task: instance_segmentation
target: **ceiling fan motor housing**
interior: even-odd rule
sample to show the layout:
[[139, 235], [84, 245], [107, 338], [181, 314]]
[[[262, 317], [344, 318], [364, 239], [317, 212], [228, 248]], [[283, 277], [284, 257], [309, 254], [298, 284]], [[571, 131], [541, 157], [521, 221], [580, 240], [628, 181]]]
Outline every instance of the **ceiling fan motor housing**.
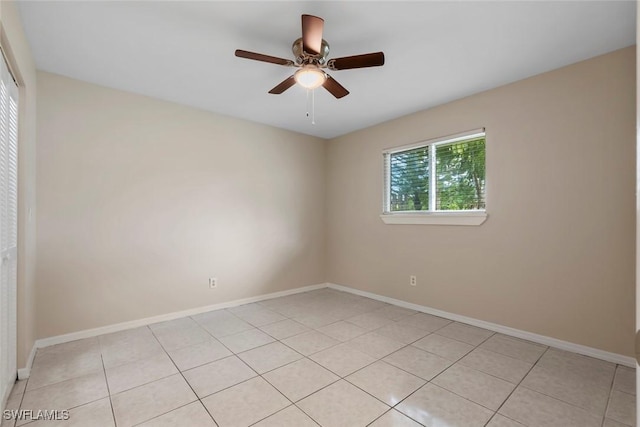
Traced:
[[303, 38], [299, 38], [295, 40], [292, 46], [292, 51], [294, 55], [296, 63], [300, 65], [312, 63], [321, 65], [325, 63], [330, 50], [328, 42], [322, 38], [320, 53], [316, 55], [304, 51], [303, 46]]

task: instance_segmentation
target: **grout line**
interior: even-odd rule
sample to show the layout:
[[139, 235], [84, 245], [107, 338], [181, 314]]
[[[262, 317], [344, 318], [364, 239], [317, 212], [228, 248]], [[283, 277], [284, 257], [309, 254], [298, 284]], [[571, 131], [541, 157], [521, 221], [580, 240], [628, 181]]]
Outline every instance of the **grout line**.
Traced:
[[[489, 336], [468, 352], [466, 354], [455, 361], [450, 365], [435, 375], [424, 385], [420, 387], [400, 401], [392, 408], [394, 408], [406, 400], [419, 390], [425, 387], [426, 385], [431, 384], [470, 402], [494, 412], [485, 425], [485, 426], [493, 419], [500, 409], [508, 399], [522, 381], [530, 371], [537, 362], [537, 359], [536, 361], [527, 372], [520, 381], [509, 394], [498, 408], [499, 409], [494, 410], [471, 400], [437, 384], [432, 381], [462, 360], [465, 356], [469, 354], [475, 350], [481, 345], [495, 335], [495, 333]], [[510, 382], [498, 377], [486, 373], [482, 371], [478, 371], [499, 379], [503, 381]], [[417, 422], [419, 422], [412, 418], [407, 414], [400, 412], [404, 415], [408, 417]], [[544, 353], [543, 353], [538, 357], [538, 361], [541, 358]], [[442, 356], [438, 356], [444, 359], [450, 361], [450, 359], [443, 358]], [[465, 344], [471, 345], [473, 344], [466, 343]], [[503, 355], [502, 356], [508, 357], [510, 356]], [[518, 359], [512, 358], [515, 360], [520, 360]], [[470, 368], [468, 368], [476, 370], [478, 369]], [[441, 336], [443, 335], [435, 334]], [[545, 352], [549, 349], [547, 348]], [[460, 366], [465, 366], [464, 364]], [[453, 338], [449, 338], [453, 340]]]
[[611, 400], [613, 394], [616, 375], [620, 365], [618, 364], [615, 369], [613, 377], [611, 381], [610, 388], [604, 412], [602, 418], [602, 422], [601, 424], [603, 427], [606, 420], [606, 416]]
[[[191, 385], [184, 376], [183, 372], [179, 368], [167, 350], [154, 333], [153, 329], [147, 326], [156, 340], [159, 344], [165, 353], [171, 361], [181, 377], [182, 377], [184, 381], [189, 387], [199, 403], [200, 403], [212, 419], [217, 426], [218, 424], [215, 419], [206, 406], [202, 401], [200, 397], [195, 391]], [[154, 418], [164, 415], [182, 407], [187, 405], [181, 405], [179, 408], [175, 408], [162, 414], [161, 414]], [[195, 401], [187, 403], [189, 404], [194, 403]], [[142, 422], [149, 421], [146, 420]]]
[[[155, 416], [135, 424], [132, 427], [138, 426], [148, 422], [155, 419], [159, 418], [172, 412], [183, 408], [194, 403], [195, 403], [199, 402], [196, 400], [177, 407], [171, 410]], [[205, 409], [206, 411], [206, 406]]]
[[104, 360], [102, 354], [102, 350], [100, 342], [98, 344], [99, 346], [101, 362], [102, 364], [106, 387], [107, 387], [108, 396], [112, 414], [114, 422], [114, 425], [117, 427], [117, 420], [115, 415], [115, 411], [113, 405], [112, 396], [110, 390], [108, 379], [106, 373], [106, 368], [104, 362]]
[[[496, 414], [498, 414], [501, 409], [510, 398], [513, 394], [518, 388], [524, 380], [538, 363], [542, 358], [549, 350], [552, 347], [547, 347], [547, 349], [540, 355], [527, 372], [503, 401], [501, 405], [495, 410], [494, 415], [487, 421], [487, 425], [494, 418]], [[506, 417], [512, 419], [502, 414], [499, 414]], [[519, 421], [513, 420], [519, 423]]]
[[[535, 393], [542, 395], [560, 402], [578, 409], [594, 417], [603, 417], [604, 419], [604, 414], [600, 416], [593, 413], [586, 409], [575, 404], [554, 396], [541, 391], [535, 390], [525, 385], [520, 386]], [[606, 388], [597, 386], [598, 389], [605, 390]], [[609, 394], [612, 394], [611, 388]], [[607, 408], [609, 401], [607, 399]], [[605, 413], [606, 415], [606, 408]], [[634, 395], [629, 395], [632, 396]]]

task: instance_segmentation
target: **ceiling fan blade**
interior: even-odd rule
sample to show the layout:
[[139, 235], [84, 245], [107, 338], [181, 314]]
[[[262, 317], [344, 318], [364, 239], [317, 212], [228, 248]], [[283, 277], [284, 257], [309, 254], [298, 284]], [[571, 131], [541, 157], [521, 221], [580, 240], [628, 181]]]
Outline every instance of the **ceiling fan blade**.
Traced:
[[303, 51], [309, 54], [316, 55], [320, 54], [322, 43], [324, 20], [318, 17], [310, 15], [302, 15], [302, 29]]
[[383, 52], [374, 52], [376, 53], [371, 53], [352, 56], [332, 59], [327, 62], [327, 68], [334, 70], [342, 70], [360, 68], [380, 66], [384, 65], [385, 60]]
[[253, 52], [237, 49], [235, 52], [235, 56], [243, 58], [265, 62], [286, 66], [293, 66], [294, 62], [290, 60], [285, 59]]
[[334, 79], [331, 76], [327, 75], [327, 78], [322, 86], [328, 91], [335, 97], [339, 99], [349, 94], [349, 91]]
[[293, 75], [292, 75], [280, 83], [268, 92], [271, 94], [280, 94], [282, 93], [294, 85], [295, 85], [296, 82]]

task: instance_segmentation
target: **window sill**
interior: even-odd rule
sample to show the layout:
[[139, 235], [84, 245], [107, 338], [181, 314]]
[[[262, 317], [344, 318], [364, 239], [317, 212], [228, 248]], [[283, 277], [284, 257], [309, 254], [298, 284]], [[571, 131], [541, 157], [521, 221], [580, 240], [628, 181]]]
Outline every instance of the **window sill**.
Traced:
[[433, 212], [411, 213], [391, 213], [379, 215], [385, 224], [402, 224], [425, 225], [451, 225], [474, 226], [478, 226], [485, 222], [488, 214], [484, 211], [476, 212]]

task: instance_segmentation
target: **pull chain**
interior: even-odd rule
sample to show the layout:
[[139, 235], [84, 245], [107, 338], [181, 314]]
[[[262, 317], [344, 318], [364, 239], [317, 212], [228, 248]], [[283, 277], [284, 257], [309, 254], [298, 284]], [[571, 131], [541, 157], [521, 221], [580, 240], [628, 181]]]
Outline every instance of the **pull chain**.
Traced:
[[314, 90], [312, 89], [307, 89], [307, 101], [306, 116], [311, 119], [311, 124], [315, 126], [315, 101]]
[[315, 90], [311, 90], [311, 105], [312, 103], [311, 110], [312, 110], [311, 121], [312, 125], [313, 125], [317, 124], [315, 122]]

